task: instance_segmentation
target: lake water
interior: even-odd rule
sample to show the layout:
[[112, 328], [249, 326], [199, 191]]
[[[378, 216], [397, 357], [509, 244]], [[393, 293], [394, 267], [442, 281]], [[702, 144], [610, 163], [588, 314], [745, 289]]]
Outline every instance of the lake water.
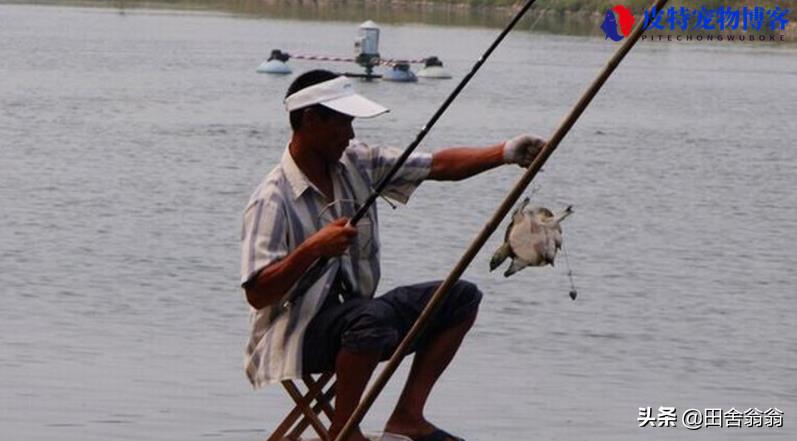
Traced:
[[[272, 47], [302, 53], [350, 55], [357, 22], [294, 21], [211, 13], [0, 5], [0, 386], [0, 434], [7, 440], [261, 440], [287, 412], [290, 403], [279, 386], [253, 392], [242, 371], [242, 354], [248, 331], [247, 306], [237, 285], [241, 212], [251, 191], [279, 158], [290, 132], [280, 99], [292, 79], [254, 73]], [[486, 268], [503, 232], [496, 233], [465, 275], [486, 292], [479, 320], [429, 402], [430, 420], [471, 440], [708, 440], [797, 440], [797, 298], [797, 193], [797, 151], [794, 140], [797, 93], [797, 48], [787, 45], [639, 43], [560, 146], [536, 181], [535, 202], [556, 209], [573, 203], [576, 214], [565, 222], [565, 241], [580, 296], [571, 302], [565, 267], [526, 270], [508, 279]], [[520, 32], [510, 36], [432, 131], [424, 148], [493, 143], [527, 130], [549, 136], [616, 47], [605, 39]], [[408, 206], [395, 211], [382, 204], [383, 290], [396, 285], [444, 277], [522, 171], [506, 167], [460, 183], [425, 183]], [[382, 54], [389, 57], [440, 56], [456, 80], [408, 84], [358, 83], [360, 91], [393, 109], [385, 117], [355, 122], [357, 136], [369, 142], [405, 146], [497, 34], [493, 29], [390, 24], [382, 28]], [[639, 407], [692, 408], [781, 409], [783, 428], [668, 428], [638, 428]], [[380, 430], [406, 373], [406, 362], [363, 422], [367, 430]], [[297, 72], [317, 65], [292, 61]]]

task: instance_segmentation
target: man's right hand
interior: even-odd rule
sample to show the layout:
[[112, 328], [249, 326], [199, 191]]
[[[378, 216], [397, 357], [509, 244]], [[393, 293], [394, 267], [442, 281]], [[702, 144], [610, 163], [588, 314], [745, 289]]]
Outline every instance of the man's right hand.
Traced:
[[284, 258], [263, 269], [252, 282], [244, 286], [248, 302], [255, 308], [260, 309], [277, 303], [302, 276], [315, 260], [322, 257], [329, 258], [339, 256], [347, 251], [357, 233], [356, 227], [348, 225], [349, 218], [341, 218], [335, 220], [305, 240], [292, 252]]
[[344, 254], [351, 244], [354, 238], [357, 234], [357, 228], [348, 224], [349, 218], [339, 218], [324, 227], [309, 238], [313, 248], [320, 257], [335, 257]]

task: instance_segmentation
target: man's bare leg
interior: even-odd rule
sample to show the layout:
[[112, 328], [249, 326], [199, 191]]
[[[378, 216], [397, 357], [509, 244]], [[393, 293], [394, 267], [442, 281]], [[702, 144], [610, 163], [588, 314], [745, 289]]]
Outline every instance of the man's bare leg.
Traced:
[[[379, 351], [365, 352], [353, 352], [344, 348], [340, 350], [336, 358], [337, 394], [335, 402], [335, 410], [330, 429], [330, 436], [333, 440], [341, 431], [358, 404], [366, 386], [381, 356]], [[349, 436], [347, 441], [367, 441], [359, 428]]]
[[427, 345], [416, 353], [409, 376], [396, 406], [385, 427], [385, 431], [413, 437], [428, 435], [436, 429], [434, 425], [427, 421], [424, 417], [424, 407], [434, 384], [453, 358], [466, 334], [475, 320], [477, 314], [475, 310], [471, 315], [455, 325], [442, 331], [432, 339], [428, 341]]

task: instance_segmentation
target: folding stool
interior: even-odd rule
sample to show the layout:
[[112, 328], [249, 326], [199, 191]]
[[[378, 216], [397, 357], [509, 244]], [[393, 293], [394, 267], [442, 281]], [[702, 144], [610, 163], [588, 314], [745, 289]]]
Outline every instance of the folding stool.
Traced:
[[318, 375], [316, 379], [311, 374], [303, 374], [302, 379], [306, 387], [306, 393], [302, 393], [294, 381], [290, 380], [285, 380], [281, 382], [287, 393], [294, 401], [296, 405], [283, 420], [267, 440], [272, 441], [294, 441], [301, 440], [301, 434], [311, 425], [322, 441], [330, 441], [327, 427], [319, 416], [325, 416], [331, 422], [334, 410], [330, 402], [335, 394], [335, 381], [332, 381], [330, 386], [324, 390], [325, 386], [333, 379], [334, 374], [330, 372]]

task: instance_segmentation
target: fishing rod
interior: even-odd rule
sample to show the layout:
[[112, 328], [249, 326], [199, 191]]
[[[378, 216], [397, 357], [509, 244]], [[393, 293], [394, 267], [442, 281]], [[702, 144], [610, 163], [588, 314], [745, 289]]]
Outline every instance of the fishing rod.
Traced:
[[[644, 23], [640, 21], [626, 40], [607, 63], [562, 122], [549, 140], [532, 162], [527, 170], [505, 198], [494, 214], [468, 248], [446, 279], [436, 290], [412, 327], [396, 349], [383, 370], [366, 393], [345, 425], [334, 441], [344, 441], [354, 428], [358, 425], [399, 365], [411, 344], [423, 329], [452, 286], [460, 277], [486, 242], [490, 235], [494, 232], [539, 171], [619, 64], [639, 39], [644, 31]], [[667, 0], [655, 0], [649, 11], [661, 11]]]
[[[368, 211], [412, 153], [418, 146], [437, 121], [465, 87], [492, 53], [499, 45], [533, 4], [536, 0], [527, 0], [523, 6], [515, 15], [509, 23], [472, 67], [470, 72], [465, 76], [429, 120], [421, 129], [414, 140], [404, 151], [397, 161], [384, 177], [380, 180], [363, 204], [349, 221], [349, 225], [354, 226]], [[284, 311], [308, 290], [326, 270], [329, 258], [319, 258], [306, 272], [304, 276], [280, 304]]]

